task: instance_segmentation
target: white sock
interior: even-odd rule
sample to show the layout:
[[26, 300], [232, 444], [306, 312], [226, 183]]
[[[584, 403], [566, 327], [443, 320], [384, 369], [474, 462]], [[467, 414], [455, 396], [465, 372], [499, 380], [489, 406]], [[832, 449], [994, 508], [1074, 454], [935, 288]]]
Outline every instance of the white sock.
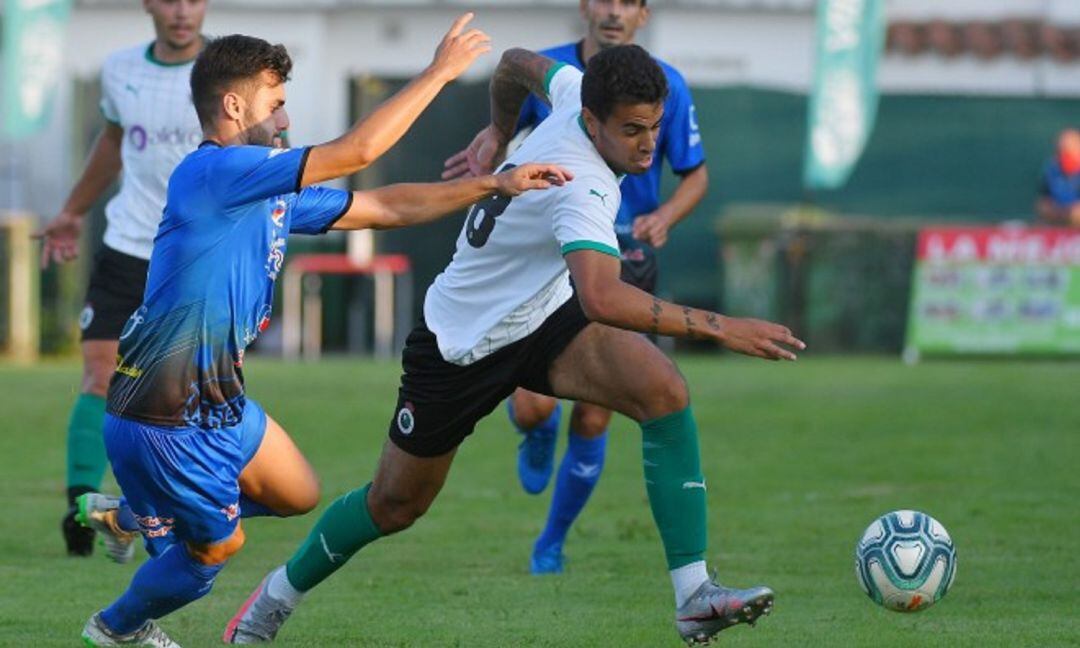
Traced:
[[670, 571], [675, 594], [676, 608], [681, 607], [692, 594], [709, 578], [705, 561], [697, 561]]
[[302, 599], [304, 593], [295, 589], [293, 585], [288, 580], [285, 566], [281, 566], [273, 571], [268, 579], [267, 586], [267, 593], [271, 598], [284, 603], [290, 607], [296, 607]]

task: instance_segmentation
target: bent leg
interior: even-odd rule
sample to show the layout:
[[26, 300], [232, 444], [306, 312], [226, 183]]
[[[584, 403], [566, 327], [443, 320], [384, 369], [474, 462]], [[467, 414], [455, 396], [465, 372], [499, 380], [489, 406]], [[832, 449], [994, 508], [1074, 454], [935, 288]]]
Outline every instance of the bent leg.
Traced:
[[239, 522], [231, 535], [217, 543], [175, 542], [158, 556], [149, 558], [136, 572], [128, 588], [117, 601], [101, 612], [100, 618], [105, 625], [116, 634], [125, 635], [139, 630], [147, 621], [162, 617], [206, 595], [212, 587], [215, 578], [230, 557], [242, 547], [245, 537]]
[[533, 573], [560, 572], [562, 567], [562, 546], [571, 527], [585, 506], [599, 480], [605, 460], [607, 436], [606, 432], [611, 416], [611, 410], [587, 403], [579, 402], [574, 405], [567, 437], [567, 448], [557, 473], [552, 500], [545, 526], [534, 545], [531, 569]]
[[274, 514], [282, 516], [298, 515], [309, 512], [317, 506], [320, 494], [320, 488], [317, 475], [299, 449], [283, 428], [270, 417], [266, 416], [265, 432], [256, 453], [240, 473], [239, 482], [243, 497], [241, 501], [241, 515], [249, 517], [262, 506]]
[[285, 566], [288, 583], [299, 592], [307, 592], [343, 566], [361, 548], [383, 536], [403, 530], [424, 514], [443, 486], [456, 450], [431, 458], [413, 456], [400, 449], [391, 441], [386, 441], [374, 480], [363, 487], [350, 492], [335, 500], [322, 515], [302, 545]]
[[592, 402], [612, 408], [638, 421], [642, 429], [643, 464], [650, 506], [662, 540], [678, 598], [687, 595], [707, 579], [704, 558], [707, 540], [705, 482], [701, 469], [696, 428], [685, 383], [672, 362], [640, 335], [593, 323], [586, 327], [551, 365], [549, 372], [550, 384], [557, 395]]

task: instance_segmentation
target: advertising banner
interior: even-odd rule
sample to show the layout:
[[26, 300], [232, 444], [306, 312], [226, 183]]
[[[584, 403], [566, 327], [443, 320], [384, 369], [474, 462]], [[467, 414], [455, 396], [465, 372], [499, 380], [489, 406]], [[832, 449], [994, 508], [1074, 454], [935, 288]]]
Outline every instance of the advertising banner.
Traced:
[[905, 355], [912, 360], [923, 354], [975, 353], [980, 354], [1009, 353], [1040, 355], [1080, 353], [1080, 230], [1051, 228], [932, 228], [919, 232]]

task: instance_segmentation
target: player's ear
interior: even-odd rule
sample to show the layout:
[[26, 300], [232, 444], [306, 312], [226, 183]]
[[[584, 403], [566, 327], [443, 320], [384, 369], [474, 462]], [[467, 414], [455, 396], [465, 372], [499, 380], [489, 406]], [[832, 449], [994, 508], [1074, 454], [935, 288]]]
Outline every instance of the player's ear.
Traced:
[[142, 0], [142, 4], [145, 12], [147, 13], [151, 13], [151, 5], [153, 1], [154, 0]]
[[579, 5], [579, 12], [584, 20], [588, 21], [588, 4], [589, 0], [580, 0]]
[[222, 112], [228, 121], [242, 121], [246, 108], [244, 98], [235, 92], [227, 92], [222, 96], [221, 103]]

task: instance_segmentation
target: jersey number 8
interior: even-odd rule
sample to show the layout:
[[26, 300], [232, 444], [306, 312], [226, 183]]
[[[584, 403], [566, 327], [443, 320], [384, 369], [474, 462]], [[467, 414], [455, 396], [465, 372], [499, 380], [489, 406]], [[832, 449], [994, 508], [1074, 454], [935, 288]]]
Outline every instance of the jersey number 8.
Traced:
[[[494, 195], [473, 205], [469, 210], [466, 225], [466, 237], [469, 244], [475, 248], [482, 248], [487, 242], [495, 226], [495, 219], [503, 213], [511, 202], [512, 196]], [[516, 165], [507, 163], [498, 169], [497, 173], [514, 168]]]

